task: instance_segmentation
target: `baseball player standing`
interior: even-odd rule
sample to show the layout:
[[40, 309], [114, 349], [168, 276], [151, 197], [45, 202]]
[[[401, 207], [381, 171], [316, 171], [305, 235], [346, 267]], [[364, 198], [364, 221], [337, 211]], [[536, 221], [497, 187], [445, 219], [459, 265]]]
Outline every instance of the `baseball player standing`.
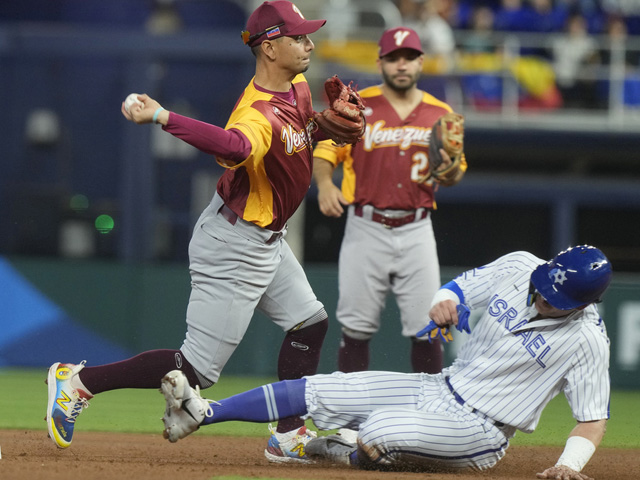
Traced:
[[[139, 105], [122, 105], [123, 116], [137, 124], [158, 123], [166, 131], [203, 151], [217, 156], [218, 163], [227, 169], [219, 181], [216, 194], [195, 225], [189, 249], [192, 290], [186, 315], [187, 329], [184, 342], [179, 350], [153, 350], [114, 364], [84, 368], [84, 364], [55, 363], [50, 368], [48, 378], [49, 392], [47, 416], [49, 435], [58, 447], [65, 448], [71, 444], [76, 418], [94, 395], [109, 390], [124, 388], [157, 388], [168, 370], [180, 369], [195, 388], [206, 388], [217, 382], [223, 368], [242, 339], [256, 308], [269, 317], [286, 332], [278, 360], [279, 379], [292, 379], [315, 373], [328, 324], [327, 313], [313, 292], [301, 266], [284, 240], [287, 221], [300, 205], [310, 185], [312, 173], [312, 133], [315, 129], [310, 90], [302, 73], [307, 70], [314, 45], [308, 36], [323, 26], [326, 20], [306, 20], [294, 4], [284, 0], [265, 1], [250, 15], [243, 38], [256, 58], [255, 75], [238, 101], [224, 129], [167, 111], [158, 102], [146, 95], [138, 95]], [[270, 460], [278, 462], [301, 461], [298, 447], [316, 435], [307, 430], [301, 417], [283, 418], [271, 435], [265, 453]]]
[[[516, 429], [529, 434], [535, 430], [545, 406], [562, 391], [577, 422], [557, 463], [537, 475], [542, 479], [586, 480], [590, 477], [580, 473], [602, 440], [609, 415], [610, 384], [609, 373], [609, 343], [605, 326], [596, 306], [611, 281], [612, 271], [608, 258], [596, 247], [581, 245], [560, 252], [547, 263], [528, 252], [518, 251], [503, 256], [489, 264], [466, 272], [441, 287], [434, 297], [429, 314], [436, 328], [454, 326], [469, 333], [468, 318], [456, 314], [462, 304], [483, 313], [453, 364], [438, 374], [379, 372], [332, 373], [271, 384], [213, 403], [203, 399], [188, 385], [181, 371], [170, 372], [162, 383], [168, 406], [164, 416], [165, 433], [169, 438], [186, 428], [193, 430], [199, 425], [231, 420], [265, 422], [282, 416], [307, 415], [322, 430], [344, 427], [358, 429], [357, 443], [350, 443], [337, 434], [316, 438], [306, 444], [305, 455], [366, 468], [381, 466], [404, 468], [489, 469], [503, 458]], [[181, 409], [171, 406], [175, 395], [192, 400]]]
[[[339, 257], [339, 298], [336, 315], [343, 328], [338, 357], [338, 370], [345, 372], [367, 370], [369, 365], [369, 342], [380, 327], [380, 316], [389, 290], [394, 293], [401, 315], [402, 335], [411, 338], [411, 363], [414, 372], [436, 373], [441, 371], [443, 362], [442, 346], [439, 341], [433, 343], [416, 338], [416, 334], [427, 322], [428, 304], [440, 285], [439, 263], [430, 214], [435, 207], [434, 194], [438, 184], [432, 178], [427, 181], [431, 127], [440, 116], [452, 110], [450, 106], [417, 88], [424, 58], [418, 34], [410, 28], [399, 27], [385, 31], [379, 41], [379, 57], [377, 64], [384, 83], [361, 90], [367, 124], [363, 142], [338, 148], [332, 141], [319, 142], [314, 151], [314, 178], [318, 187], [319, 208], [324, 215], [338, 217], [344, 213], [344, 206], [348, 205], [346, 226]], [[334, 170], [341, 162], [344, 174], [341, 189], [334, 184], [332, 178]], [[460, 179], [467, 166], [463, 156], [460, 166]]]

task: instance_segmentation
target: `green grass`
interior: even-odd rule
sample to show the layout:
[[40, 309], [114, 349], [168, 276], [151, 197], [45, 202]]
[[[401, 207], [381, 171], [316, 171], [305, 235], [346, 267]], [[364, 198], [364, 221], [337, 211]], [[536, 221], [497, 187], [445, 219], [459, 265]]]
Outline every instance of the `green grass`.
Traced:
[[[611, 398], [611, 417], [607, 424], [607, 432], [601, 445], [603, 447], [628, 448], [640, 448], [640, 438], [637, 433], [640, 428], [640, 416], [635, 413], [640, 403], [640, 391], [613, 391]], [[576, 423], [572, 416], [569, 406], [563, 394], [560, 394], [550, 402], [543, 413], [539, 424], [533, 434], [518, 432], [511, 445], [564, 445], [567, 436]]]
[[[164, 399], [157, 389], [125, 389], [102, 393], [91, 400], [89, 408], [83, 411], [78, 421], [81, 431], [106, 431], [136, 433], [161, 433], [163, 426], [161, 419], [164, 412]], [[43, 420], [46, 413], [47, 401], [46, 368], [40, 370], [24, 369], [0, 369], [0, 382], [3, 392], [20, 392], [19, 396], [0, 395], [0, 411], [12, 413], [0, 416], [0, 429], [46, 429], [46, 424]], [[215, 386], [203, 391], [203, 397], [215, 399], [224, 398], [277, 379], [248, 377], [224, 377]], [[257, 424], [241, 422], [225, 422], [212, 427], [199, 429], [194, 435], [266, 436], [266, 424]]]
[[[157, 390], [145, 390], [125, 389], [101, 394], [91, 401], [90, 407], [83, 412], [78, 427], [83, 431], [104, 431], [138, 433], [160, 433], [162, 429], [161, 419], [164, 409], [164, 399]], [[25, 429], [46, 430], [44, 419], [47, 404], [46, 369], [0, 369], [0, 384], [5, 395], [0, 395], [0, 429]], [[640, 429], [640, 416], [635, 413], [640, 402], [640, 391], [614, 391], [611, 400], [611, 416], [602, 446], [622, 448], [640, 448], [640, 438], [637, 434]], [[519, 432], [513, 441], [513, 445], [564, 445], [567, 435], [575, 424], [564, 396], [560, 395], [548, 405], [535, 432], [529, 435]], [[271, 378], [239, 377], [223, 377], [219, 383], [203, 392], [205, 397], [220, 399], [275, 380]], [[257, 437], [266, 435], [266, 425], [241, 422], [226, 422], [198, 430], [194, 435], [224, 435]], [[5, 392], [14, 392], [10, 396]]]

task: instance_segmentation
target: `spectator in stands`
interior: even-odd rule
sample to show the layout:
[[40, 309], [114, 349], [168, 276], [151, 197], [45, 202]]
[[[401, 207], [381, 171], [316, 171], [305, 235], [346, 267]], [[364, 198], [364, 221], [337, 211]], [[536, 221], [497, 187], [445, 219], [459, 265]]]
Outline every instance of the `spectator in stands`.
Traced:
[[494, 16], [493, 10], [489, 7], [485, 5], [474, 7], [471, 17], [471, 21], [470, 30], [462, 42], [460, 49], [467, 53], [494, 53], [496, 49], [495, 39], [493, 38]]
[[501, 0], [500, 5], [496, 12], [495, 19], [495, 29], [502, 31], [526, 31], [531, 22], [530, 12], [523, 4], [522, 0]]
[[619, 16], [624, 18], [629, 35], [633, 36], [640, 35], [640, 0], [602, 0], [601, 7], [604, 13], [608, 16]]
[[183, 22], [175, 7], [175, 0], [153, 0], [153, 9], [145, 24], [145, 29], [150, 33], [157, 35], [169, 35], [177, 33], [183, 28]]
[[406, 27], [411, 28], [417, 31], [420, 27], [420, 15], [422, 4], [422, 0], [397, 0], [397, 6], [400, 12], [402, 19], [402, 25]]
[[552, 52], [553, 64], [557, 82], [565, 107], [574, 108], [597, 108], [596, 84], [594, 78], [588, 78], [589, 67], [599, 63], [598, 46], [596, 40], [588, 35], [586, 20], [582, 14], [574, 14], [569, 17], [566, 26], [565, 33], [554, 40], [552, 46]]
[[[563, 6], [554, 5], [553, 0], [528, 0], [527, 11], [527, 16], [529, 24], [527, 28], [527, 32], [538, 33], [562, 33], [567, 22], [568, 16], [567, 12]], [[534, 56], [548, 58], [548, 49], [543, 46], [532, 45], [522, 49], [521, 54], [530, 56]]]
[[418, 22], [417, 21], [419, 14], [418, 12], [420, 4], [419, 0], [397, 0], [396, 5], [400, 12], [402, 19], [403, 25], [406, 25], [408, 23], [414, 24]]
[[604, 14], [600, 4], [603, 3], [599, 0], [556, 0], [556, 4], [563, 8], [566, 12], [573, 13], [581, 13], [587, 21], [588, 29], [589, 33], [599, 33], [603, 31], [605, 22]]
[[531, 13], [532, 22], [530, 31], [547, 33], [554, 32], [561, 32], [566, 24], [568, 16], [567, 11], [561, 4], [555, 5], [552, 0], [530, 0], [532, 15]]
[[[466, 28], [470, 23], [471, 9], [473, 8], [465, 2], [460, 2], [457, 0], [433, 0], [431, 8], [453, 28]], [[401, 14], [403, 22], [402, 25], [413, 29], [421, 23], [421, 18], [424, 8], [425, 0], [396, 0], [396, 4]]]
[[612, 49], [619, 48], [624, 48], [624, 63], [628, 70], [636, 69], [640, 63], [640, 52], [632, 48], [625, 43], [628, 37], [628, 29], [624, 18], [617, 15], [609, 17], [606, 24], [606, 31], [608, 38], [608, 43], [601, 53], [602, 64], [608, 65], [612, 65]]
[[464, 28], [469, 24], [469, 19], [468, 17], [470, 13], [469, 9], [464, 6], [457, 0], [436, 0], [436, 11], [453, 29]]
[[458, 67], [463, 74], [461, 78], [461, 84], [466, 101], [476, 109], [495, 109], [500, 108], [503, 94], [501, 73], [503, 66], [503, 61], [500, 50], [496, 44], [497, 38], [494, 38], [494, 10], [486, 5], [476, 5], [471, 16], [470, 29], [461, 39], [458, 58]]
[[414, 29], [418, 33], [424, 49], [428, 57], [430, 56], [436, 66], [432, 69], [440, 71], [438, 73], [451, 70], [454, 65], [456, 45], [453, 29], [447, 22], [447, 21], [438, 14], [439, 0], [425, 0], [419, 8], [419, 22]]
[[[608, 42], [601, 51], [602, 64], [623, 72], [624, 77], [623, 84], [622, 100], [625, 105], [636, 107], [640, 106], [640, 52], [627, 43], [628, 35], [628, 29], [624, 18], [620, 16], [616, 15], [608, 18], [607, 27]], [[600, 82], [598, 90], [599, 97], [603, 109], [609, 105], [611, 91], [608, 79]], [[619, 61], [623, 63], [622, 69], [620, 69]]]

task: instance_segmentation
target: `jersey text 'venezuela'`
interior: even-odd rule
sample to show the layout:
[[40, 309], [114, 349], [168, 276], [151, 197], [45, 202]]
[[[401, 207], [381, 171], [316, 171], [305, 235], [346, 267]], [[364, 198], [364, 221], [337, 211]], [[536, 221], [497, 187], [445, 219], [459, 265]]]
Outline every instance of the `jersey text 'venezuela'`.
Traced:
[[259, 90], [252, 80], [238, 101], [225, 128], [240, 130], [251, 142], [251, 152], [244, 161], [237, 163], [218, 158], [218, 163], [227, 168], [217, 185], [217, 190], [227, 206], [242, 218], [261, 227], [276, 231], [281, 230], [302, 202], [311, 182], [312, 166], [312, 154], [311, 141], [314, 124], [310, 89], [303, 75], [298, 75], [292, 82], [296, 102], [292, 104], [275, 95]]
[[[450, 106], [424, 91], [421, 103], [403, 121], [383, 94], [380, 85], [362, 89], [360, 93], [365, 105], [366, 129], [363, 139], [354, 146], [337, 147], [330, 141], [319, 142], [314, 151], [314, 156], [330, 162], [335, 166], [342, 162], [343, 166], [342, 192], [348, 202], [360, 205], [371, 205], [380, 209], [412, 210], [420, 207], [435, 208], [433, 182], [424, 183], [420, 181], [428, 171], [428, 150], [432, 126], [441, 115], [452, 111]], [[463, 159], [463, 169], [467, 161]]]

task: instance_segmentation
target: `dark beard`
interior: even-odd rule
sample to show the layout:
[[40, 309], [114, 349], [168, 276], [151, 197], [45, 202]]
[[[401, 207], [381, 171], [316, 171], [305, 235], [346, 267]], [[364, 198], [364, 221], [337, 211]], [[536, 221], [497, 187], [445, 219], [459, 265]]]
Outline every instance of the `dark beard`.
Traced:
[[385, 84], [392, 90], [396, 92], [401, 93], [405, 92], [409, 90], [415, 86], [417, 82], [417, 79], [413, 79], [408, 85], [399, 86], [393, 82], [392, 78], [383, 71], [382, 76]]

